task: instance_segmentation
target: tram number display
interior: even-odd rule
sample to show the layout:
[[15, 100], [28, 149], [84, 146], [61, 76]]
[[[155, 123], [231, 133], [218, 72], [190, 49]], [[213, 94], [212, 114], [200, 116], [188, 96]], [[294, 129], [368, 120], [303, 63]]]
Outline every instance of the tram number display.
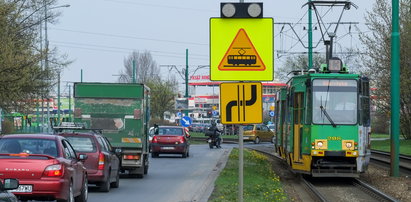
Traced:
[[326, 138], [328, 139], [326, 140], [342, 140], [342, 138], [340, 137], [334, 136], [330, 136]]
[[314, 82], [315, 87], [316, 86], [334, 86], [349, 87], [353, 87], [357, 86], [357, 82], [356, 84], [355, 80], [324, 80], [318, 81], [318, 79], [317, 82]]

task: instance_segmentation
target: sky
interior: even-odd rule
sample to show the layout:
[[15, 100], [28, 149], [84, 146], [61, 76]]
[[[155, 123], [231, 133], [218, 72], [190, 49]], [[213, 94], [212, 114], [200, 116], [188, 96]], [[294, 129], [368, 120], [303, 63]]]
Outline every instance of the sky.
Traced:
[[[142, 52], [150, 51], [154, 59], [160, 67], [161, 75], [165, 78], [171, 74], [175, 74], [177, 79], [181, 79], [180, 91], [184, 92], [182, 80], [175, 69], [169, 71], [168, 65], [175, 65], [179, 71], [186, 66], [186, 48], [188, 51], [189, 75], [209, 75], [209, 68], [198, 68], [209, 64], [209, 23], [210, 17], [220, 17], [220, 1], [214, 0], [149, 0], [60, 0], [58, 5], [71, 4], [66, 8], [56, 8], [62, 13], [57, 22], [48, 26], [48, 39], [51, 48], [57, 48], [60, 54], [65, 54], [72, 63], [64, 69], [61, 75], [62, 86], [68, 83], [81, 81], [81, 71], [83, 71], [83, 82], [116, 82], [119, 73], [124, 67], [124, 59], [134, 50]], [[307, 40], [305, 27], [307, 22], [307, 7], [302, 7], [308, 0], [261, 0], [244, 2], [264, 2], [263, 15], [274, 19], [274, 47], [275, 51], [274, 68], [280, 66], [287, 55], [298, 52], [306, 51], [296, 38], [300, 37], [305, 44]], [[364, 16], [366, 12], [371, 10], [374, 1], [355, 0], [351, 2], [357, 5], [358, 9], [353, 8], [345, 12], [341, 21], [360, 23], [349, 28], [349, 25], [340, 25], [337, 34], [337, 49], [351, 48], [359, 44], [357, 30], [366, 31]], [[324, 22], [337, 22], [341, 7], [331, 9], [323, 7], [318, 10], [324, 17]], [[299, 36], [297, 37], [288, 26], [276, 23], [294, 23], [293, 27]], [[314, 33], [314, 43], [318, 42], [320, 35], [319, 28]], [[321, 42], [315, 51], [324, 51], [324, 46]], [[197, 95], [207, 91], [197, 90]], [[317, 22], [313, 12], [313, 23]], [[226, 2], [240, 2], [238, 1], [222, 1]], [[63, 87], [63, 93], [68, 89]]]

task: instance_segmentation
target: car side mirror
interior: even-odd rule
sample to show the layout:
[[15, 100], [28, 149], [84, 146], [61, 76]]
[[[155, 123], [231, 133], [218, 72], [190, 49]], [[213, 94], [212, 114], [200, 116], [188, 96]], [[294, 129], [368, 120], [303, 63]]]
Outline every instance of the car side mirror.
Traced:
[[80, 161], [84, 161], [89, 157], [85, 154], [79, 154], [78, 160], [79, 159]]
[[3, 188], [5, 190], [10, 190], [17, 189], [19, 186], [19, 181], [17, 179], [7, 178], [8, 179], [4, 179], [4, 183]]

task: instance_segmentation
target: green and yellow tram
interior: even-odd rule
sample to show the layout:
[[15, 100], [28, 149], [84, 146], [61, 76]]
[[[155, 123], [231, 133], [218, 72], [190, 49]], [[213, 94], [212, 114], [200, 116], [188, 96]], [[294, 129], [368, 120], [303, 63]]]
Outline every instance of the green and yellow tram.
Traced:
[[331, 58], [328, 65], [323, 65], [318, 71], [312, 70], [295, 75], [287, 82], [287, 86], [277, 92], [276, 108], [276, 140], [275, 147], [276, 151], [291, 167], [294, 171], [310, 175], [314, 177], [357, 177], [367, 169], [370, 156], [370, 102], [369, 79], [357, 74], [350, 74], [338, 58]]

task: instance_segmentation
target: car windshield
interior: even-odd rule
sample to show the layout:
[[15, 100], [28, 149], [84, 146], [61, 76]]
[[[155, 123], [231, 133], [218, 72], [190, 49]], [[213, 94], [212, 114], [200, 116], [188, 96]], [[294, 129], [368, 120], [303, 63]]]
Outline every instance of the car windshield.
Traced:
[[44, 154], [56, 157], [58, 156], [57, 148], [56, 143], [54, 140], [45, 139], [25, 138], [3, 138], [1, 139], [0, 140], [0, 153], [7, 154], [17, 154], [21, 153], [34, 154]]
[[70, 136], [69, 136], [65, 136], [76, 151], [77, 152], [86, 152], [84, 153], [91, 152], [95, 152], [96, 150], [96, 146], [94, 143], [94, 142], [91, 137]]
[[159, 128], [159, 135], [183, 135], [183, 129], [181, 128]]
[[243, 127], [243, 129], [244, 131], [249, 130], [253, 130], [254, 126], [255, 125], [247, 125]]
[[313, 123], [318, 124], [331, 124], [332, 122], [336, 124], [353, 124], [357, 123], [357, 84], [356, 80], [319, 79], [313, 80]]

